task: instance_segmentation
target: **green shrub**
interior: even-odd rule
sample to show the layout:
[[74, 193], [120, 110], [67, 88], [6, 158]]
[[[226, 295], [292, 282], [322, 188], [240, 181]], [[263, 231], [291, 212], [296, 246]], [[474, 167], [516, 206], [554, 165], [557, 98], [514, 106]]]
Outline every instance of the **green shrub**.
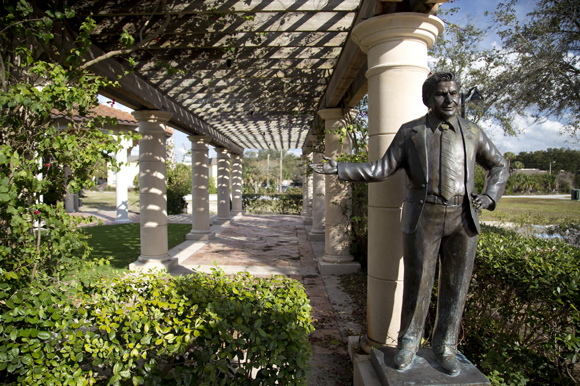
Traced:
[[577, 364], [580, 348], [580, 292], [577, 287], [580, 282], [580, 249], [561, 240], [523, 237], [514, 231], [484, 226], [480, 237], [473, 277], [463, 319], [465, 341], [462, 348], [487, 374], [494, 384], [521, 385], [527, 384], [538, 385], [554, 384], [565, 385], [577, 384], [580, 374]]
[[245, 213], [262, 214], [301, 214], [303, 198], [301, 194], [242, 194], [242, 207]]
[[187, 205], [184, 196], [190, 194], [192, 190], [191, 167], [184, 164], [176, 164], [174, 165], [169, 165], [167, 169], [167, 212], [169, 215], [182, 214]]
[[217, 194], [217, 190], [216, 179], [215, 177], [211, 177], [210, 179], [209, 177], [209, 194]]
[[229, 278], [217, 269], [213, 274], [195, 274], [173, 278], [165, 274], [128, 275], [73, 288], [34, 288], [14, 295], [1, 306], [0, 331], [0, 377], [8, 384], [63, 384], [67, 381], [76, 384], [152, 385], [156, 384], [229, 385], [305, 385], [310, 351], [308, 335], [312, 329], [308, 301], [303, 288], [297, 281], [282, 277], [264, 279], [242, 274]]

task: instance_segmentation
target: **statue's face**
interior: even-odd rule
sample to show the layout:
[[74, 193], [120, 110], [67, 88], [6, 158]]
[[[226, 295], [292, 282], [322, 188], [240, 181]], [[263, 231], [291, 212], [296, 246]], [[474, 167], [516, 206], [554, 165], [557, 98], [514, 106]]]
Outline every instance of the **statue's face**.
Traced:
[[455, 116], [459, 103], [459, 91], [456, 82], [450, 81], [444, 81], [439, 83], [435, 91], [428, 100], [429, 107], [434, 115], [440, 119], [446, 121]]

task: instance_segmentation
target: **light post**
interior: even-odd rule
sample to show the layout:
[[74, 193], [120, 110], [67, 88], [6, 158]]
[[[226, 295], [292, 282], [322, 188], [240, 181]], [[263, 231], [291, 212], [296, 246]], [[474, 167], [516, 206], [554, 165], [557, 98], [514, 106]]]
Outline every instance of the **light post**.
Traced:
[[467, 102], [474, 102], [476, 103], [481, 101], [485, 98], [481, 95], [478, 90], [477, 87], [471, 87], [467, 93], [461, 93], [461, 117], [464, 118], [466, 117], [466, 109], [465, 107]]

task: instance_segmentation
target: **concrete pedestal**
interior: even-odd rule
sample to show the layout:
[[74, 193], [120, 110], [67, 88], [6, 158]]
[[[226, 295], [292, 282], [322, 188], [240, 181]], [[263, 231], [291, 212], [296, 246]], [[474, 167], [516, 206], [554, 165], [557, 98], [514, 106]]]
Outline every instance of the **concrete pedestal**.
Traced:
[[152, 268], [169, 269], [172, 263], [168, 251], [167, 217], [166, 178], [166, 155], [165, 142], [166, 138], [165, 125], [172, 115], [171, 113], [154, 110], [140, 110], [132, 113], [139, 123], [139, 133], [143, 136], [139, 142], [139, 183], [140, 205], [140, 232], [141, 254], [137, 262], [130, 265], [130, 269], [147, 269]]
[[399, 349], [392, 347], [384, 347], [372, 350], [370, 355], [356, 354], [360, 352], [359, 337], [350, 336], [348, 344], [348, 349], [353, 365], [354, 386], [405, 386], [409, 385], [420, 386], [489, 386], [490, 382], [463, 354], [458, 353], [457, 357], [460, 367], [460, 373], [455, 376], [448, 375], [442, 371], [437, 362], [431, 348], [420, 349], [410, 368], [400, 371], [394, 368], [393, 359]]
[[[427, 109], [422, 102], [422, 85], [428, 74], [427, 57], [428, 49], [443, 31], [443, 22], [435, 16], [418, 13], [397, 13], [373, 17], [357, 25], [351, 33], [354, 42], [367, 54], [368, 71], [369, 127], [369, 161], [376, 161], [382, 157], [402, 124], [426, 114]], [[399, 172], [384, 182], [369, 184], [368, 306], [367, 321], [369, 343], [381, 345], [396, 345], [399, 332], [403, 287], [402, 234], [400, 224], [405, 188], [405, 172]]]
[[[309, 234], [309, 239], [313, 241], [325, 241], [325, 235], [325, 176], [314, 172], [312, 179], [313, 190], [312, 197], [312, 228]], [[312, 163], [323, 163], [322, 154], [318, 153], [313, 153]]]
[[218, 210], [217, 216], [214, 221], [214, 224], [223, 224], [229, 222], [231, 218], [230, 207], [230, 157], [228, 149], [222, 148], [216, 148], [218, 162], [217, 188]]
[[215, 233], [210, 230], [209, 193], [208, 143], [211, 141], [211, 137], [201, 136], [188, 136], [191, 142], [192, 154], [192, 199], [191, 203], [192, 223], [192, 230], [186, 236], [186, 240], [209, 240], [215, 238]]
[[243, 183], [242, 170], [242, 155], [232, 154], [231, 160], [232, 162], [232, 179], [231, 183], [232, 189], [232, 203], [231, 216], [233, 217], [242, 215], [242, 187]]

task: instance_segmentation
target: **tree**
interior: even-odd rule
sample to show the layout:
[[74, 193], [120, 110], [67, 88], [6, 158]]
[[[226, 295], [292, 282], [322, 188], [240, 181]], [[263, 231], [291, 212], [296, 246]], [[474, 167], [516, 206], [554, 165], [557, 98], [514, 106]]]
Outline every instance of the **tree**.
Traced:
[[499, 5], [493, 17], [500, 28], [500, 34], [503, 48], [496, 51], [498, 57], [510, 65], [502, 67], [501, 76], [506, 79], [509, 91], [502, 100], [502, 112], [529, 112], [536, 118], [551, 116], [563, 123], [567, 132], [574, 135], [580, 126], [580, 22], [580, 0], [539, 0], [533, 3], [533, 7], [524, 19], [518, 19], [515, 7], [520, 0], [510, 0]]
[[445, 31], [431, 48], [428, 54], [435, 60], [431, 65], [431, 71], [451, 71], [456, 73], [461, 81], [462, 92], [466, 94], [476, 87], [484, 99], [476, 103], [466, 102], [465, 110], [467, 118], [476, 123], [486, 122], [495, 124], [502, 128], [505, 135], [516, 135], [521, 128], [514, 126], [514, 119], [519, 111], [507, 111], [502, 107], [505, 99], [509, 96], [509, 84], [506, 80], [505, 68], [509, 68], [506, 58], [495, 48], [483, 49], [481, 45], [487, 36], [487, 30], [477, 27], [477, 22], [468, 17], [462, 24], [448, 24]]

